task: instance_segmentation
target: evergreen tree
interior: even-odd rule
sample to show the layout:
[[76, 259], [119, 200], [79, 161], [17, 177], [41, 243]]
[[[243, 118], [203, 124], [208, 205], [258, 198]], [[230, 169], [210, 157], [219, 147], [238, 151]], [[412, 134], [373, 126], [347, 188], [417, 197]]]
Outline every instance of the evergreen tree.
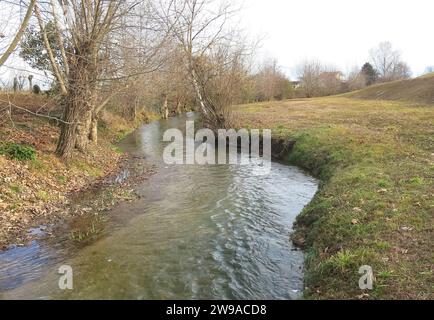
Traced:
[[[42, 34], [40, 31], [33, 26], [30, 26], [26, 31], [21, 42], [20, 58], [22, 58], [32, 67], [39, 70], [52, 73], [52, 67], [46, 50], [44, 44]], [[62, 65], [62, 59], [60, 49], [56, 39], [54, 26], [53, 22], [49, 21], [45, 27], [47, 32], [47, 36], [51, 47], [53, 50], [55, 56], [56, 62]]]
[[366, 85], [369, 86], [373, 84], [377, 81], [377, 72], [374, 68], [370, 63], [365, 63], [362, 68], [361, 71], [361, 72], [364, 76], [366, 80]]

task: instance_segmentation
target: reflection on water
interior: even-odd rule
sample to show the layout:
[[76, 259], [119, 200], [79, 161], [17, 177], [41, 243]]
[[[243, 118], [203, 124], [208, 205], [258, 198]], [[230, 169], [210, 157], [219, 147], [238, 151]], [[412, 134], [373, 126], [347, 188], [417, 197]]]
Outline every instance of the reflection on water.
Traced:
[[[48, 299], [57, 298], [80, 299], [288, 299], [294, 291], [303, 289], [303, 253], [293, 247], [289, 240], [292, 225], [296, 216], [313, 196], [317, 188], [317, 182], [297, 168], [274, 163], [270, 175], [253, 175], [254, 170], [260, 170], [257, 163], [241, 166], [220, 165], [210, 166], [187, 165], [183, 166], [169, 166], [162, 163], [162, 152], [164, 145], [161, 141], [165, 129], [173, 127], [184, 128], [186, 119], [181, 117], [144, 126], [124, 141], [123, 147], [137, 157], [146, 157], [146, 161], [157, 165], [157, 173], [136, 189], [141, 199], [131, 204], [124, 204], [112, 210], [104, 236], [83, 248], [72, 250], [60, 242], [56, 245], [36, 242], [27, 248], [21, 248], [0, 255], [0, 298], [33, 298]], [[71, 265], [74, 271], [74, 291], [61, 291], [58, 287], [57, 269], [61, 265]]]

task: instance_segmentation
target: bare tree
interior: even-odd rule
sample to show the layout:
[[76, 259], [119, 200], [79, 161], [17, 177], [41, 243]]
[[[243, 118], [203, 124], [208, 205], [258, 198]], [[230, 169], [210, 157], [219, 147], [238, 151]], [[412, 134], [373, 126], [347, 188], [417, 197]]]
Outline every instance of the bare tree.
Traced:
[[[56, 8], [53, 1], [49, 2], [51, 14], [57, 25], [57, 13], [62, 12], [65, 26], [70, 42], [67, 46], [68, 56], [63, 62], [63, 70], [55, 60], [47, 35], [39, 7], [35, 6], [35, 11], [54, 73], [59, 84], [64, 98], [64, 111], [62, 128], [57, 148], [57, 153], [64, 158], [70, 158], [75, 147], [82, 150], [86, 148], [90, 133], [91, 116], [96, 103], [97, 80], [101, 72], [101, 51], [105, 40], [109, 33], [120, 7], [120, 1], [112, 1], [108, 2], [100, 0], [93, 1], [75, 0], [60, 1], [61, 8]], [[61, 56], [65, 59], [67, 55], [65, 51]], [[63, 37], [58, 30], [58, 38]]]
[[410, 78], [412, 74], [411, 70], [409, 66], [406, 62], [400, 61], [395, 67], [393, 71], [394, 79], [398, 80], [401, 79], [406, 79]]
[[320, 82], [319, 78], [323, 68], [322, 64], [317, 60], [306, 60], [298, 65], [297, 70], [298, 76], [300, 80], [302, 89], [304, 93], [307, 98], [313, 97], [319, 94], [320, 86]]
[[168, 42], [161, 51], [160, 54], [164, 56], [165, 61], [161, 68], [149, 76], [148, 80], [150, 91], [148, 95], [161, 102], [161, 107], [159, 111], [162, 113], [163, 118], [168, 118], [170, 114], [180, 114], [185, 108], [187, 103], [192, 104], [195, 98], [195, 94], [193, 88], [188, 80], [189, 76], [186, 69], [183, 65], [185, 60], [183, 51], [177, 45], [177, 43]]
[[277, 63], [277, 60], [273, 59], [273, 60], [265, 62], [257, 74], [254, 75], [255, 89], [255, 95], [256, 101], [269, 101], [274, 99], [279, 100], [290, 98], [292, 95], [292, 88], [291, 84], [289, 80], [283, 73], [280, 69]]
[[407, 64], [404, 62], [402, 60], [400, 51], [394, 50], [390, 42], [381, 42], [377, 47], [370, 50], [370, 58], [372, 63], [377, 71], [379, 75], [379, 80], [384, 82], [408, 78], [411, 74], [410, 70]]
[[231, 65], [239, 56], [239, 45], [236, 40], [237, 32], [229, 28], [231, 19], [238, 10], [230, 1], [210, 0], [169, 0], [160, 2], [157, 10], [161, 23], [177, 42], [184, 54], [184, 64], [195, 92], [197, 100], [204, 118], [206, 125], [215, 129], [227, 126], [230, 119], [229, 100], [223, 101], [228, 97], [223, 95], [223, 90], [228, 88], [217, 87], [224, 84], [218, 77], [224, 77], [228, 75], [224, 66]]
[[324, 96], [334, 95], [340, 93], [342, 93], [343, 89], [343, 85], [344, 81], [342, 72], [338, 71], [335, 67], [324, 67], [324, 70], [320, 73], [318, 78], [319, 80], [319, 95]]
[[[58, 1], [50, 0], [48, 4], [45, 2], [35, 6], [35, 12], [51, 65], [51, 69], [61, 90], [64, 109], [60, 136], [57, 148], [58, 155], [67, 159], [71, 157], [75, 148], [85, 152], [91, 142], [97, 142], [97, 125], [99, 114], [114, 95], [129, 86], [127, 82], [133, 79], [137, 80], [140, 75], [150, 71], [151, 67], [149, 61], [156, 56], [157, 49], [148, 42], [155, 40], [148, 35], [155, 31], [150, 22], [149, 1], [117, 0], [108, 1], [102, 0], [64, 0]], [[53, 23], [60, 52], [56, 54], [50, 45], [45, 26], [44, 17]]]
[[29, 91], [32, 91], [33, 87], [33, 78], [34, 76], [30, 74], [27, 78], [29, 82]]
[[361, 89], [367, 86], [367, 81], [366, 74], [364, 74], [358, 66], [356, 66], [352, 68], [347, 77], [347, 81], [348, 87], [350, 91], [357, 90]]
[[327, 65], [317, 60], [306, 60], [297, 66], [297, 71], [300, 82], [300, 86], [303, 91], [305, 97], [325, 96], [337, 94], [346, 91], [345, 79], [342, 72], [332, 65]]
[[240, 98], [245, 80], [247, 76], [247, 71], [245, 67], [244, 55], [245, 47], [233, 48], [223, 44], [213, 50], [212, 54], [196, 61], [197, 70], [201, 80], [200, 85], [203, 92], [204, 101], [209, 113], [204, 119], [205, 125], [214, 130], [221, 128], [228, 128], [232, 126], [232, 121], [231, 106], [235, 103], [240, 102]]
[[16, 78], [17, 78], [18, 89], [19, 91], [23, 91], [24, 89], [26, 80], [26, 76], [21, 72], [19, 72]]

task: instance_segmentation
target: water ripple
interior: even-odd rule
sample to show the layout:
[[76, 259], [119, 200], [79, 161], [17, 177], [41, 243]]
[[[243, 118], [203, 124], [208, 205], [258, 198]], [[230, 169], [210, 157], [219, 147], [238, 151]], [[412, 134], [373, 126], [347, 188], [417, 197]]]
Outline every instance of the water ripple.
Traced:
[[[3, 298], [149, 299], [290, 299], [297, 290], [303, 289], [303, 253], [293, 248], [288, 238], [295, 218], [316, 192], [317, 182], [296, 168], [273, 163], [270, 174], [261, 176], [253, 174], [259, 169], [255, 163], [245, 166], [167, 166], [161, 163], [162, 145], [161, 141], [162, 132], [170, 125], [179, 125], [182, 121], [174, 119], [167, 122], [158, 122], [141, 128], [125, 142], [130, 151], [143, 156], [158, 167], [157, 173], [141, 186], [138, 192], [142, 197], [139, 201], [115, 208], [110, 214], [116, 223], [104, 237], [76, 251], [74, 255], [59, 255], [59, 250], [52, 246], [42, 246], [37, 242], [26, 248], [19, 248], [4, 254], [0, 254], [0, 293]], [[77, 289], [70, 292], [60, 292], [57, 287], [56, 263], [72, 265], [74, 272], [74, 284]]]

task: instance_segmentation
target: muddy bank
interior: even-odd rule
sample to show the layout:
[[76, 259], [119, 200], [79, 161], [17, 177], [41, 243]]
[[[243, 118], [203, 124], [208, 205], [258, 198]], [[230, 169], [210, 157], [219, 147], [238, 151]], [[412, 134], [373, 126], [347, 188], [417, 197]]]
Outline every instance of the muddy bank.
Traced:
[[273, 160], [279, 161], [283, 161], [293, 149], [296, 142], [292, 140], [288, 140], [277, 138], [272, 138], [271, 149], [272, 156]]

